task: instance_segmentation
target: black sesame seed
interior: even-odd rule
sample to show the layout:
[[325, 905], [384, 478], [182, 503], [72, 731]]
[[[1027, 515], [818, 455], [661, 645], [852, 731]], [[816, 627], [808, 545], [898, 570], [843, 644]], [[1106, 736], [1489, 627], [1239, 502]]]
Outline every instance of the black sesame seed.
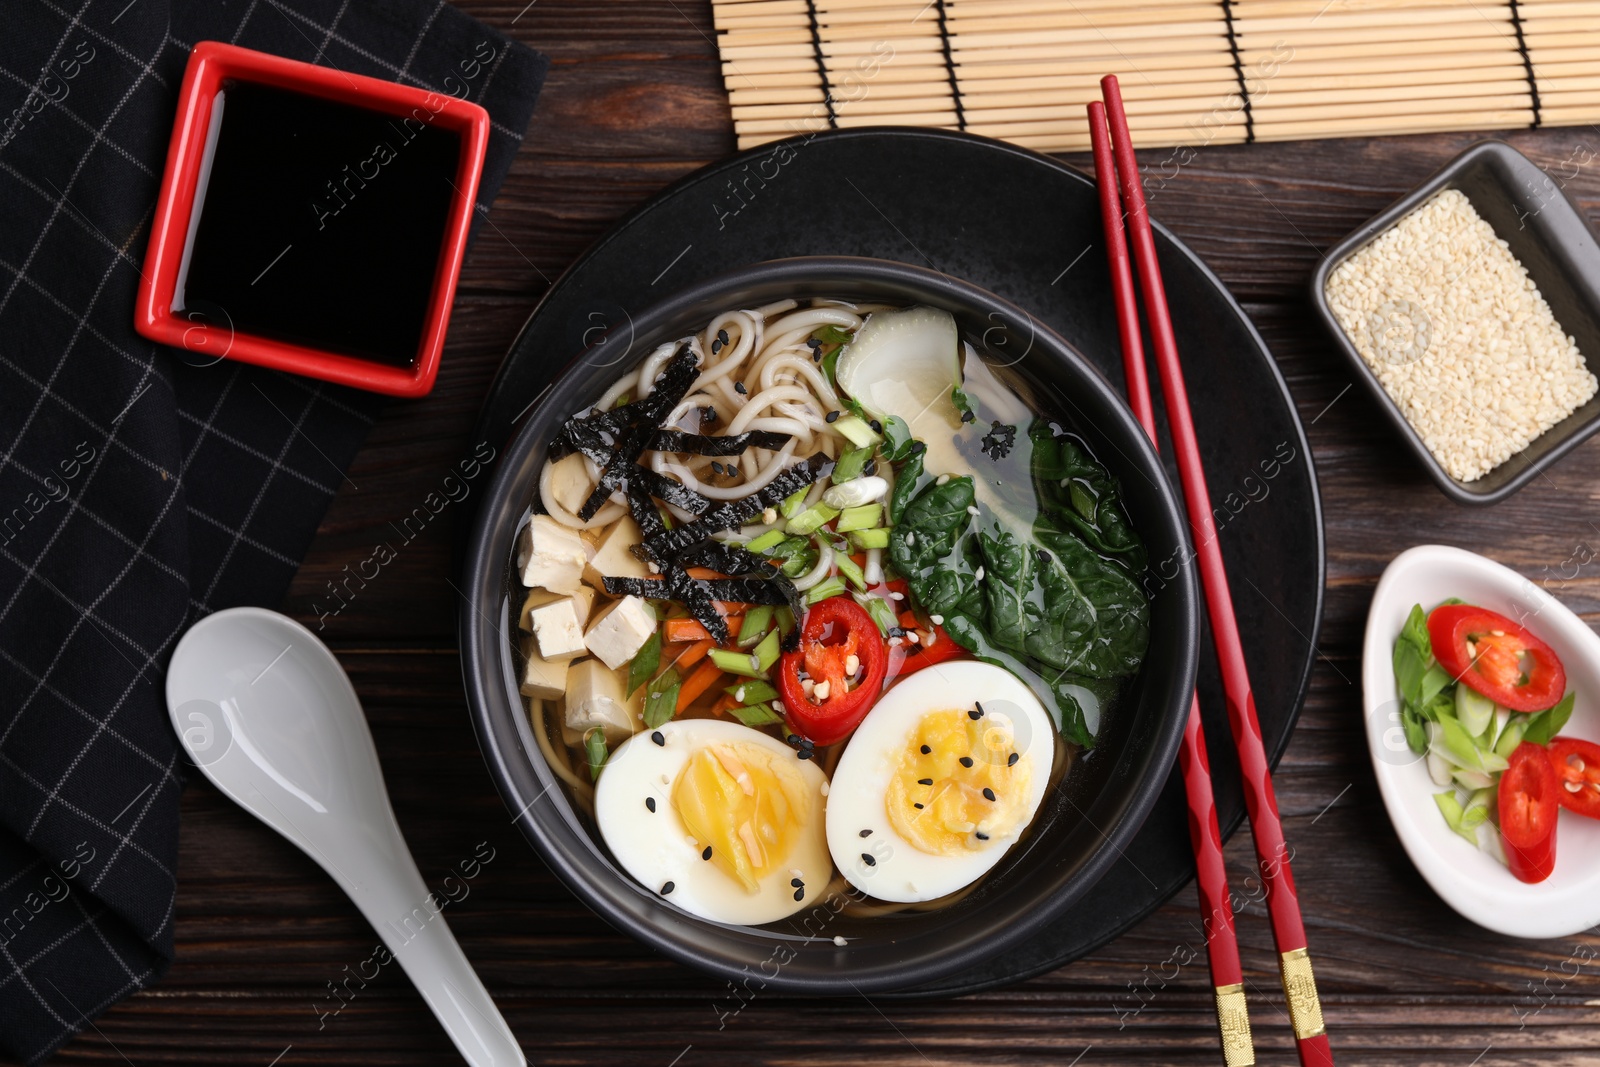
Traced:
[[966, 423], [971, 423], [975, 421], [975, 415], [969, 410], [963, 412], [961, 416], [961, 422]]
[[805, 341], [806, 345], [814, 350], [821, 348], [822, 344], [821, 340], [812, 336]]
[[972, 758], [967, 756], [962, 757], [960, 757], [959, 761], [963, 767], [970, 768], [975, 764]]
[[726, 346], [729, 342], [729, 336], [724, 328], [718, 331], [716, 337], [717, 341]]
[[1037, 550], [1037, 556], [1041, 564], [1048, 565], [1052, 562], [1053, 558], [1050, 552], [1041, 548]]
[[813, 750], [805, 748], [799, 748], [796, 753], [798, 759], [803, 760], [808, 760], [813, 758], [815, 754]]
[[914, 808], [921, 810], [926, 806], [921, 803], [914, 803]]
[[870, 425], [875, 434], [882, 434], [883, 430], [883, 426], [881, 422], [875, 419], [870, 421]]
[[813, 362], [820, 363], [823, 357], [820, 348], [813, 348], [812, 353]]
[[799, 888], [803, 887], [804, 883], [802, 879], [798, 877], [794, 877], [789, 884], [793, 887]]
[[659, 731], [654, 731], [651, 735], [651, 739], [656, 745], [664, 747], [665, 741], [664, 735]]
[[712, 847], [708, 845], [701, 853], [702, 859], [709, 861], [712, 857], [713, 851]]
[[931, 747], [925, 744], [921, 746], [920, 750], [922, 754], [931, 754]]
[[711, 351], [712, 355], [718, 355], [722, 347], [722, 342], [719, 340], [713, 340], [711, 347]]
[[919, 455], [926, 451], [926, 445], [924, 441], [912, 441], [911, 452], [912, 455]]
[[870, 829], [864, 829], [860, 831], [858, 836], [862, 838], [866, 838], [872, 835], [873, 830], [869, 828]]
[[675, 888], [675, 883], [669, 880], [662, 885], [659, 892], [662, 896], [669, 895]]
[[875, 474], [877, 468], [876, 459], [870, 460], [863, 466], [863, 473], [868, 476], [871, 476]]
[[830, 424], [836, 421], [840, 416], [840, 411], [836, 410], [832, 410], [827, 413], [825, 417], [825, 421]]
[[931, 786], [933, 783], [933, 779], [929, 778], [918, 779], [918, 784], [925, 786]]
[[862, 853], [861, 856], [862, 861], [868, 866], [876, 866], [876, 859], [870, 854], [866, 853]]
[[969, 713], [973, 719], [980, 719], [985, 713], [980, 701], [975, 703], [975, 713]]
[[975, 837], [979, 840], [985, 841], [989, 840], [989, 835], [988, 835], [980, 831], [975, 833]]
[[1018, 753], [1013, 752], [1008, 758], [1007, 763], [1008, 767], [1016, 764], [1020, 757]]
[[796, 889], [793, 895], [793, 899], [796, 901], [801, 901], [804, 899], [805, 891], [803, 887]]
[[799, 745], [802, 739], [798, 735], [790, 733], [786, 738], [787, 742], [792, 745]]
[[734, 386], [736, 392], [742, 395], [746, 395], [748, 391], [743, 382], [736, 382]]
[[653, 814], [657, 809], [656, 802], [653, 797], [647, 797], [645, 803], [648, 810]]
[[986, 800], [991, 801], [991, 802], [996, 800], [996, 795], [992, 789], [986, 786], [983, 790], [983, 794]]
[[718, 416], [715, 408], [707, 406], [700, 409], [700, 417], [703, 424], [711, 424], [717, 422]]

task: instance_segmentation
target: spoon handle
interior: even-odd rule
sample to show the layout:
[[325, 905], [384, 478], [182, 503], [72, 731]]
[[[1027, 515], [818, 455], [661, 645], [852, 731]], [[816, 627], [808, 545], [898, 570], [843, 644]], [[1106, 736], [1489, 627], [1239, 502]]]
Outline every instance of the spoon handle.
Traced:
[[374, 835], [339, 856], [337, 867], [323, 864], [373, 926], [471, 1067], [525, 1067], [527, 1061], [515, 1038], [451, 932], [441, 912], [447, 902], [428, 890], [397, 825], [391, 822], [386, 828], [373, 827]]

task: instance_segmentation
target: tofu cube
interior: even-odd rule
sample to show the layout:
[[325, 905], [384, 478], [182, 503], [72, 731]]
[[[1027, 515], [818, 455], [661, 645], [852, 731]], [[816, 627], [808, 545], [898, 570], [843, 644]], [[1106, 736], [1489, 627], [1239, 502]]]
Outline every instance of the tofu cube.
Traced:
[[626, 684], [625, 673], [607, 667], [597, 659], [583, 659], [571, 665], [567, 678], [564, 726], [581, 735], [596, 726], [604, 731], [608, 743], [615, 743], [642, 729], [643, 686], [630, 699], [624, 692]]
[[560, 699], [566, 692], [570, 659], [549, 660], [540, 654], [536, 641], [530, 637], [523, 646], [527, 657], [519, 687], [522, 695], [547, 700]]
[[593, 488], [593, 482], [589, 477], [584, 457], [579, 453], [573, 453], [554, 463], [551, 468], [550, 491], [554, 502], [575, 515], [585, 503]]
[[642, 532], [631, 516], [625, 515], [608, 528], [596, 547], [595, 554], [584, 570], [584, 580], [596, 589], [604, 590], [604, 577], [648, 578], [652, 573], [646, 563], [633, 554], [632, 548], [643, 541]]
[[548, 516], [535, 514], [519, 534], [517, 561], [523, 586], [542, 588], [558, 594], [574, 594], [579, 587], [588, 557], [585, 544], [576, 531], [562, 525]]
[[627, 665], [657, 627], [654, 612], [646, 601], [639, 597], [630, 595], [616, 602], [591, 624], [583, 639], [583, 644], [608, 667], [615, 669]]
[[574, 597], [568, 596], [531, 609], [530, 625], [541, 655], [547, 660], [570, 659], [583, 653], [585, 645], [583, 623], [578, 614], [578, 602]]
[[[563, 594], [554, 593], [544, 589], [534, 589], [529, 591], [524, 601], [519, 618], [519, 628], [527, 633], [532, 631], [530, 615], [534, 609], [564, 598]], [[575, 603], [575, 613], [581, 625], [586, 625], [592, 611], [595, 595], [594, 590], [586, 585], [580, 585], [577, 591], [569, 596]]]

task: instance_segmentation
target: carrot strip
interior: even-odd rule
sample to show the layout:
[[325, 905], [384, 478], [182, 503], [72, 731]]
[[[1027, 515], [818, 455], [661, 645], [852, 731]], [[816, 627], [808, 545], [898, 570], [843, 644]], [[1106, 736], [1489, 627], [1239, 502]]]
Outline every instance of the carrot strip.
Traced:
[[[697, 642], [709, 639], [710, 635], [699, 621], [685, 617], [665, 620], [663, 624], [663, 640], [669, 644]], [[725, 618], [731, 633], [736, 633], [743, 622], [743, 615], [730, 615]]]
[[702, 694], [721, 678], [724, 672], [713, 661], [707, 660], [681, 683], [675, 711], [680, 714]]
[[710, 637], [690, 645], [676, 658], [675, 665], [681, 670], [686, 669], [698, 662], [704, 660], [709, 651], [717, 645]]
[[724, 693], [711, 707], [711, 713], [717, 715], [722, 715], [739, 704], [731, 694]]

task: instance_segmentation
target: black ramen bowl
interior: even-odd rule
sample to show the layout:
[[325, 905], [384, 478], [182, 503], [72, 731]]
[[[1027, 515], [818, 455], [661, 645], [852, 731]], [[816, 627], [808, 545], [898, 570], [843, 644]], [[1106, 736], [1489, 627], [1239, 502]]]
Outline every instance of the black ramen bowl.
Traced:
[[[582, 901], [613, 924], [676, 960], [733, 981], [759, 975], [763, 989], [816, 995], [906, 989], [963, 970], [1021, 943], [1078, 900], [1126, 849], [1157, 798], [1175, 758], [1195, 681], [1199, 635], [1198, 598], [1180, 506], [1147, 438], [1117, 392], [1065, 341], [1008, 301], [950, 276], [899, 263], [861, 258], [815, 257], [765, 262], [696, 284], [659, 303], [573, 360], [509, 442], [466, 543], [460, 635], [465, 683], [481, 748], [508, 809], [549, 866]], [[523, 592], [514, 565], [514, 538], [532, 503], [548, 442], [563, 420], [586, 407], [658, 344], [695, 332], [720, 309], [764, 305], [788, 297], [823, 297], [936, 306], [953, 313], [964, 336], [986, 360], [1006, 366], [1044, 412], [1080, 437], [1119, 481], [1130, 520], [1145, 542], [1151, 562], [1181, 561], [1176, 579], [1145, 582], [1152, 595], [1151, 643], [1141, 672], [1102, 723], [1098, 742], [1045, 798], [1030, 832], [966, 898], [937, 910], [864, 918], [838, 913], [843, 901], [824, 898], [782, 922], [754, 928], [723, 924], [692, 916], [630, 878], [610, 855], [590, 818], [572, 804], [542, 755], [518, 689], [513, 641]]]

